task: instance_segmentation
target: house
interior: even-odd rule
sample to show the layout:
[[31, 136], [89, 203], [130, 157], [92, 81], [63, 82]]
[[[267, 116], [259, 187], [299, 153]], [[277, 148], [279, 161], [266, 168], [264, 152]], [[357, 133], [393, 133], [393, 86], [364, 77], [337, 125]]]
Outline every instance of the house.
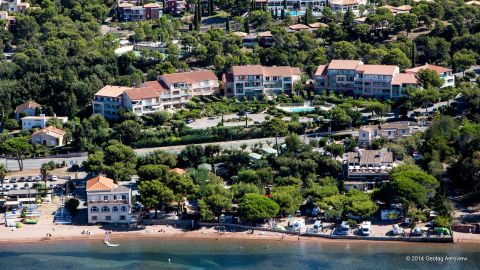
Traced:
[[17, 106], [15, 110], [15, 117], [18, 121], [19, 120], [21, 115], [30, 116], [35, 116], [36, 114], [37, 109], [41, 109], [41, 105], [33, 101], [29, 101], [27, 102], [26, 102]]
[[254, 3], [256, 7], [260, 9], [266, 6], [268, 10], [275, 10], [280, 11], [285, 8], [285, 4], [287, 10], [305, 10], [310, 7], [315, 11], [321, 11], [327, 4], [327, 0], [286, 0], [288, 1], [280, 0], [255, 0]]
[[406, 73], [413, 74], [417, 74], [420, 70], [429, 69], [436, 71], [439, 75], [444, 81], [444, 83], [441, 87], [441, 88], [450, 87], [455, 87], [455, 77], [453, 74], [451, 69], [439, 66], [433, 65], [427, 63], [427, 64], [409, 69], [405, 70]]
[[418, 130], [418, 126], [412, 122], [406, 121], [399, 121], [397, 122], [391, 122], [378, 125], [371, 125], [361, 126], [359, 129], [358, 145], [366, 147], [369, 146], [373, 140], [383, 138], [391, 140], [395, 140], [406, 137], [410, 136]]
[[163, 13], [162, 9], [160, 5], [156, 3], [148, 3], [150, 4], [146, 4], [142, 7], [144, 8], [145, 19], [148, 20], [155, 20], [160, 18], [163, 14]]
[[258, 44], [263, 47], [272, 47], [274, 42], [274, 37], [269, 30], [264, 32], [262, 32], [258, 33], [257, 38], [258, 36]]
[[388, 180], [389, 174], [395, 165], [392, 152], [388, 151], [387, 149], [371, 150], [357, 149], [357, 151], [349, 152], [344, 155], [344, 169], [346, 180], [344, 183], [345, 190], [353, 189], [370, 190], [380, 185]]
[[47, 116], [45, 114], [41, 114], [38, 116], [29, 116], [21, 118], [22, 125], [22, 129], [25, 130], [29, 130], [33, 128], [39, 128], [43, 129], [47, 127], [47, 122], [52, 119], [56, 119], [61, 122], [60, 123], [64, 124], [68, 121], [68, 117]]
[[186, 11], [187, 7], [187, 2], [183, 0], [167, 0], [166, 3], [166, 9], [165, 7], [166, 12], [167, 12], [178, 15], [183, 13]]
[[409, 5], [404, 5], [396, 7], [394, 6], [389, 5], [385, 5], [378, 8], [385, 8], [391, 11], [393, 15], [396, 15], [404, 13], [408, 13], [411, 11], [412, 7]]
[[293, 24], [295, 25], [290, 25], [287, 30], [289, 32], [294, 32], [305, 31], [303, 30], [309, 31], [310, 29], [310, 27], [304, 24]]
[[31, 143], [34, 145], [39, 144], [45, 146], [50, 146], [55, 147], [64, 145], [64, 141], [65, 131], [62, 130], [52, 126], [50, 126], [43, 129], [37, 131], [33, 133], [31, 139]]
[[129, 223], [132, 221], [131, 208], [131, 202], [132, 196], [131, 189], [123, 186], [118, 186], [112, 179], [101, 176], [97, 176], [87, 181], [86, 188], [88, 212], [88, 224], [103, 223]]
[[357, 97], [372, 97], [384, 99], [397, 98], [403, 96], [407, 87], [418, 87], [417, 79], [413, 75], [401, 74], [398, 66], [390, 65], [367, 65], [359, 60], [333, 60], [327, 65], [320, 65], [315, 74], [315, 92], [320, 94], [326, 91], [331, 92], [353, 95]]
[[24, 12], [30, 7], [30, 4], [27, 2], [23, 2], [20, 0], [0, 0], [0, 9], [2, 10], [14, 12], [19, 12], [23, 13]]
[[299, 68], [286, 66], [275, 66], [269, 67], [258, 65], [246, 65], [244, 66], [233, 66], [230, 73], [224, 74], [222, 81], [223, 81], [224, 93], [226, 96], [245, 97], [250, 98], [254, 97], [261, 98], [265, 96], [268, 97], [273, 97], [279, 94], [291, 92], [294, 84], [301, 81], [301, 72]]
[[123, 106], [123, 93], [130, 87], [115, 86], [111, 85], [107, 85], [101, 89], [94, 95], [94, 99], [92, 103], [93, 111], [94, 114], [99, 114], [103, 115], [106, 119], [115, 120], [119, 118], [119, 111]]
[[16, 17], [14, 16], [9, 16], [7, 11], [0, 11], [0, 20], [5, 20], [6, 22], [5, 29], [7, 29], [9, 31], [13, 31], [15, 28], [16, 21]]
[[359, 6], [362, 5], [366, 5], [368, 1], [364, 0], [333, 0], [329, 1], [330, 8], [331, 8], [333, 12], [346, 12], [350, 10], [357, 16], [359, 16], [360, 12], [359, 11]]

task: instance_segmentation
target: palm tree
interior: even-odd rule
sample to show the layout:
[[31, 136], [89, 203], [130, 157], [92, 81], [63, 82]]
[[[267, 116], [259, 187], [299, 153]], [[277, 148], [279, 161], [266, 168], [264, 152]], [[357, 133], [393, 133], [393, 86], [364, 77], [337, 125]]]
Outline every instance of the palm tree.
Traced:
[[47, 179], [49, 174], [52, 169], [50, 165], [47, 163], [43, 163], [40, 169], [40, 171], [41, 177], [44, 182], [45, 186], [46, 189], [47, 187]]
[[7, 170], [5, 166], [6, 165], [0, 164], [0, 179], [1, 187], [3, 187], [4, 181], [5, 178], [7, 173]]

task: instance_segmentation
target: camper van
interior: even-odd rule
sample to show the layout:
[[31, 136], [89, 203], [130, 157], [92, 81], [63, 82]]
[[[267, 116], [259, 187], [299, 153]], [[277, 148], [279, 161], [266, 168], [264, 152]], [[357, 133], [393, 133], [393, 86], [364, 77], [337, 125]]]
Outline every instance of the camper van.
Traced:
[[364, 221], [366, 222], [362, 222], [362, 224], [360, 228], [360, 230], [361, 234], [365, 236], [369, 236], [371, 233], [371, 222], [369, 221]]
[[348, 235], [350, 230], [350, 227], [348, 221], [342, 221], [341, 226], [340, 234], [344, 235]]
[[298, 231], [298, 232], [305, 226], [305, 222], [303, 220], [297, 219], [293, 224], [293, 231]]

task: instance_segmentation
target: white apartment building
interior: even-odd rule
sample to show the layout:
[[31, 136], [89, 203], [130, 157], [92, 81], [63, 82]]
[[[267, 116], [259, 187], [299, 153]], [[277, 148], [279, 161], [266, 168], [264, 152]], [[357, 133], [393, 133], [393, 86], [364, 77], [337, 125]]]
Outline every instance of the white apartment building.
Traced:
[[197, 71], [168, 74], [159, 76], [158, 81], [149, 81], [144, 83], [139, 87], [134, 87], [106, 86], [96, 93], [93, 102], [93, 109], [94, 113], [101, 114], [108, 119], [117, 119], [120, 108], [142, 115], [164, 110], [182, 108], [192, 97], [199, 96], [209, 96], [218, 92], [219, 83], [215, 74], [211, 71], [204, 70], [202, 71]]
[[359, 11], [359, 6], [362, 5], [367, 5], [367, 0], [329, 0], [329, 5], [333, 12], [347, 12], [348, 10], [352, 10], [355, 15], [358, 16], [360, 12]]
[[29, 130], [33, 128], [39, 128], [43, 129], [47, 127], [47, 122], [51, 119], [56, 119], [60, 121], [61, 123], [65, 123], [68, 121], [68, 117], [47, 116], [45, 114], [41, 114], [38, 116], [28, 116], [21, 118], [22, 125], [22, 129], [25, 130]]
[[392, 122], [386, 123], [379, 125], [371, 125], [361, 126], [359, 129], [358, 145], [363, 146], [369, 146], [373, 140], [383, 138], [391, 140], [395, 140], [410, 136], [419, 130], [419, 127], [412, 122], [406, 121], [399, 121], [397, 122]]
[[97, 176], [87, 181], [86, 187], [88, 211], [88, 224], [103, 223], [132, 223], [131, 206], [132, 193], [130, 188], [119, 186], [111, 179], [101, 176]]
[[[287, 10], [305, 10], [310, 7], [315, 11], [321, 11], [327, 4], [327, 0], [287, 0], [286, 3]], [[256, 0], [255, 5], [259, 8], [266, 5], [269, 10], [281, 10], [285, 8], [285, 4], [284, 0]]]
[[301, 82], [301, 72], [298, 67], [280, 66], [267, 67], [259, 65], [247, 65], [245, 66], [236, 66], [232, 67], [232, 72], [224, 75], [223, 79], [224, 91], [226, 96], [245, 97], [264, 97], [262, 96], [273, 97], [282, 93], [288, 93], [292, 91], [293, 85], [297, 82]]

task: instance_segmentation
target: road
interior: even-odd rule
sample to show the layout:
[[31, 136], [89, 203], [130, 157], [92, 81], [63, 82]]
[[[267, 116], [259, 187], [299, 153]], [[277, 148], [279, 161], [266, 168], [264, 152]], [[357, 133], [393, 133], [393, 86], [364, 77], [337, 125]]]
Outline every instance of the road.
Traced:
[[[214, 117], [206, 117], [197, 119], [193, 122], [186, 125], [193, 129], [204, 129], [212, 127], [216, 127], [221, 121], [221, 116]], [[230, 114], [228, 115], [224, 115], [223, 120], [224, 118], [224, 126], [230, 127], [241, 126], [245, 126], [245, 120], [239, 121], [227, 121], [233, 119], [238, 119], [241, 117], [236, 114]], [[267, 119], [265, 119], [268, 114], [264, 113], [253, 113], [248, 115], [248, 119], [249, 117], [248, 124], [250, 126], [255, 125], [255, 123], [260, 124], [258, 123], [262, 123]], [[308, 122], [313, 121], [306, 117], [300, 117], [298, 122]], [[285, 117], [281, 119], [285, 121], [290, 121], [290, 117]]]

